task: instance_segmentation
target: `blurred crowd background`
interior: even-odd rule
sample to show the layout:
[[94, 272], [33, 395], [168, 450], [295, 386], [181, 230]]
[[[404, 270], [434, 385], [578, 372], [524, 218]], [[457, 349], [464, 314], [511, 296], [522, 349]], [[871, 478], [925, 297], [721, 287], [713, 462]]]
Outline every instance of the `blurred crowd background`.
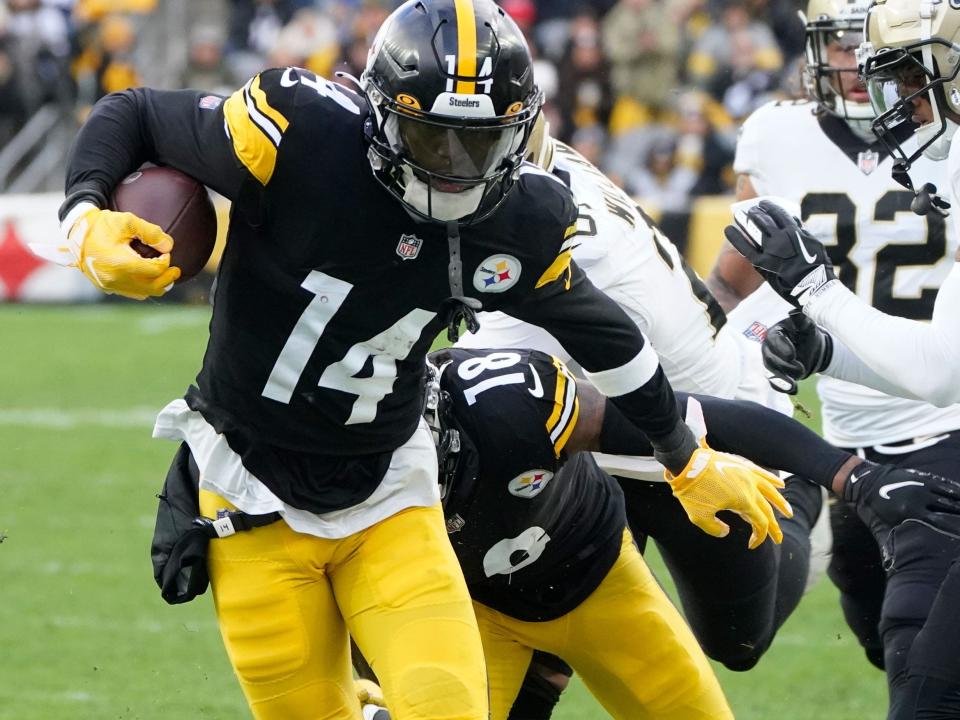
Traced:
[[[670, 236], [683, 246], [692, 204], [698, 197], [732, 192], [731, 166], [738, 125], [752, 110], [771, 99], [802, 97], [801, 72], [804, 39], [799, 0], [503, 0], [499, 2], [524, 30], [536, 59], [535, 75], [547, 98], [545, 109], [555, 136], [573, 145], [656, 215]], [[0, 191], [26, 193], [61, 189], [64, 156], [71, 138], [94, 102], [106, 93], [138, 85], [199, 88], [228, 94], [264, 67], [297, 65], [332, 79], [338, 69], [359, 76], [365, 63], [367, 48], [383, 19], [400, 3], [395, 0], [8, 0], [0, 6]]]

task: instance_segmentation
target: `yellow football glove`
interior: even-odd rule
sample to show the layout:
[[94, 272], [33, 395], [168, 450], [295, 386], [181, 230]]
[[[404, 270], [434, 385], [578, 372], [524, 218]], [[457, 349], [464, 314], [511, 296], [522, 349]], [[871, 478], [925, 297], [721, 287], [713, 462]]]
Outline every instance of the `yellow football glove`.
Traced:
[[701, 447], [694, 452], [684, 470], [677, 477], [665, 470], [665, 476], [692, 523], [714, 537], [725, 537], [729, 532], [729, 526], [715, 517], [717, 511], [728, 510], [740, 515], [754, 529], [747, 546], [752, 550], [761, 545], [768, 535], [778, 544], [782, 541], [782, 533], [773, 511], [774, 507], [787, 517], [792, 517], [792, 508], [777, 489], [785, 487], [782, 480], [741, 457], [713, 450], [701, 439]]
[[[78, 218], [69, 231], [68, 237], [75, 264], [93, 284], [106, 292], [140, 300], [163, 295], [180, 276], [180, 268], [170, 266], [170, 254], [174, 241], [161, 228], [130, 213], [109, 211], [91, 207]], [[162, 254], [154, 258], [145, 258], [130, 245], [135, 238]]]
[[373, 705], [382, 707], [386, 707], [386, 703], [384, 699], [382, 690], [377, 684], [372, 681], [364, 679], [354, 679], [354, 689], [361, 706], [366, 705]]

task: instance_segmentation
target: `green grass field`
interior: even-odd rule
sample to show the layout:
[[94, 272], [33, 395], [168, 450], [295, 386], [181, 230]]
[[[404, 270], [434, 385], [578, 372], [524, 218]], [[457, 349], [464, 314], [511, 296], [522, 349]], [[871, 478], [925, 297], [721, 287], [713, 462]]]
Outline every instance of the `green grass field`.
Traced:
[[[208, 308], [120, 304], [85, 308], [0, 306], [0, 539], [0, 720], [233, 719], [250, 717], [221, 645], [208, 595], [178, 608], [164, 604], [152, 579], [149, 552], [156, 498], [175, 446], [149, 437], [154, 413], [168, 401], [180, 395], [198, 371], [206, 339]], [[758, 667], [746, 675], [717, 671], [739, 720], [862, 720], [884, 717], [886, 694], [883, 676], [867, 664], [840, 615], [835, 590], [826, 579], [807, 596]], [[576, 683], [563, 699], [555, 719], [584, 720], [608, 717]], [[655, 557], [650, 563], [665, 577]]]

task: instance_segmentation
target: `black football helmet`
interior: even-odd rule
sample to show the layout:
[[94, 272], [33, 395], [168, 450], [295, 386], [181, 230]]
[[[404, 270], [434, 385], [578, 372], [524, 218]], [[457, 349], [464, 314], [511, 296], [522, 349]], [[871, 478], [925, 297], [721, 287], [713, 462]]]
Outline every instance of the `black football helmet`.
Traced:
[[360, 84], [372, 110], [368, 123], [369, 157], [376, 178], [414, 214], [429, 221], [470, 223], [486, 217], [503, 200], [517, 176], [529, 135], [542, 103], [542, 94], [534, 82], [530, 53], [521, 32], [511, 18], [491, 0], [410, 0], [391, 14], [375, 37]]
[[472, 493], [479, 471], [479, 457], [475, 446], [456, 418], [451, 397], [441, 386], [441, 376], [449, 361], [443, 350], [432, 353], [426, 364], [423, 415], [431, 431], [438, 456], [438, 478], [442, 503], [445, 508], [451, 505], [451, 498], [455, 498], [454, 506], [464, 503]]

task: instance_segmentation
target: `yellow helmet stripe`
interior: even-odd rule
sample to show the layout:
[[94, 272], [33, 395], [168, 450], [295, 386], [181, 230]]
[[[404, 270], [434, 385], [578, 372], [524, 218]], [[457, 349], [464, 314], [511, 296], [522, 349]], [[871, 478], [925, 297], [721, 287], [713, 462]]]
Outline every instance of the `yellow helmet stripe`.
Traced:
[[[457, 23], [458, 45], [457, 75], [463, 77], [477, 77], [477, 34], [475, 14], [472, 0], [455, 0], [455, 7]], [[456, 87], [456, 93], [474, 94], [476, 90], [476, 82], [457, 80]]]

